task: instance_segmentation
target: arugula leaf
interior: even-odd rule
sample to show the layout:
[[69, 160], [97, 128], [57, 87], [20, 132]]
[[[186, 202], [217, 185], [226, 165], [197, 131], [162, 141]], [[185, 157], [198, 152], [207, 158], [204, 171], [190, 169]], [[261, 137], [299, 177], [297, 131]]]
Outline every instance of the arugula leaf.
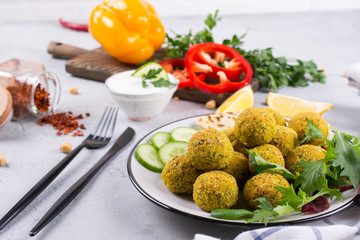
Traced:
[[274, 212], [274, 208], [268, 199], [262, 197], [255, 199], [259, 201], [259, 206], [258, 204], [259, 209], [253, 211], [253, 216], [246, 221], [246, 223], [259, 222], [263, 222], [265, 226], [267, 225], [270, 217], [275, 217], [275, 220], [279, 214], [275, 211]]
[[289, 188], [281, 187], [283, 186], [279, 186], [273, 187], [282, 193], [282, 203], [286, 203], [285, 204], [290, 206], [297, 211], [300, 211], [305, 201], [304, 201], [307, 197], [306, 193], [304, 192], [300, 189], [299, 188], [298, 193], [296, 193], [294, 188], [292, 184]]
[[259, 222], [263, 222], [266, 227], [268, 223], [270, 217], [272, 217], [276, 214], [278, 214], [275, 211], [271, 210], [258, 209], [253, 212], [253, 217], [249, 218], [246, 222], [247, 223]]
[[321, 138], [326, 139], [322, 132], [313, 122], [313, 121], [306, 118], [307, 124], [308, 127], [305, 130], [305, 138], [300, 141], [300, 145], [313, 139]]
[[309, 195], [312, 195], [315, 191], [319, 191], [325, 187], [327, 187], [327, 180], [325, 175], [326, 171], [326, 161], [322, 160], [314, 161], [307, 161], [301, 160], [301, 161], [293, 166], [297, 167], [301, 167], [302, 171], [300, 175], [296, 178], [295, 183], [295, 187], [301, 186], [301, 189]]
[[[287, 205], [294, 209], [296, 212], [301, 211], [301, 208], [307, 204], [311, 202], [320, 196], [324, 195], [329, 194], [331, 198], [335, 196], [341, 201], [342, 201], [341, 192], [340, 194], [339, 189], [330, 189], [326, 186], [314, 195], [309, 195], [300, 188], [296, 194], [294, 187], [292, 185], [288, 188], [282, 187], [283, 186], [279, 186], [273, 187], [276, 189], [281, 192], [283, 196], [282, 197], [281, 201], [280, 206], [287, 206]], [[282, 212], [286, 214], [291, 212]]]
[[[337, 154], [333, 163], [333, 167], [340, 167], [341, 171], [340, 176], [347, 176], [355, 189], [357, 190], [360, 183], [360, 152], [357, 138], [350, 135], [341, 133], [337, 130], [336, 130], [333, 141], [335, 141], [335, 151]], [[354, 138], [354, 145], [350, 143]]]
[[285, 204], [287, 205], [280, 205], [274, 208], [274, 210], [278, 215], [279, 216], [293, 213], [298, 212], [300, 211], [295, 210], [291, 205]]
[[257, 174], [268, 171], [269, 170], [275, 171], [283, 176], [284, 178], [289, 179], [295, 179], [295, 176], [289, 171], [285, 168], [277, 164], [273, 163], [271, 163], [265, 160], [254, 151], [250, 151], [246, 149], [246, 150], [249, 154], [250, 160], [251, 161], [250, 165], [253, 165]]

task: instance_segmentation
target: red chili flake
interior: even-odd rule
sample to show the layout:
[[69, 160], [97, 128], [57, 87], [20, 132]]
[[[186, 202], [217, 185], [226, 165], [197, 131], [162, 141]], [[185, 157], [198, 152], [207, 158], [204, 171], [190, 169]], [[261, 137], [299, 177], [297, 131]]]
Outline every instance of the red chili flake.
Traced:
[[90, 116], [90, 113], [87, 113], [85, 114], [87, 118], [88, 117]]
[[39, 112], [47, 112], [49, 108], [50, 104], [50, 100], [49, 96], [50, 94], [44, 89], [46, 88], [41, 88], [41, 84], [38, 84], [35, 89], [34, 98], [34, 102]]
[[79, 124], [78, 119], [83, 119], [83, 115], [81, 114], [80, 114], [76, 116], [72, 116], [72, 112], [68, 111], [67, 113], [63, 112], [55, 114], [53, 113], [49, 115], [45, 116], [38, 121], [38, 125], [42, 126], [46, 124], [50, 124], [57, 130], [58, 130], [56, 134], [59, 136], [74, 132], [71, 136], [84, 136], [84, 133], [80, 130], [78, 130], [78, 128], [82, 129], [86, 129], [85, 125], [83, 124]]

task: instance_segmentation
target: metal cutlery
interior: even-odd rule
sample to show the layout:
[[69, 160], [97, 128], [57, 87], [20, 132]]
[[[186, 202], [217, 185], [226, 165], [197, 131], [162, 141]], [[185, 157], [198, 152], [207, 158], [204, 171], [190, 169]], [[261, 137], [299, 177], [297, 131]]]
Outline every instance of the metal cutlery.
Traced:
[[94, 132], [89, 135], [82, 143], [73, 150], [61, 161], [54, 167], [35, 185], [10, 209], [0, 221], [0, 230], [2, 229], [13, 219], [26, 207], [58, 176], [83, 148], [92, 149], [97, 149], [106, 146], [109, 142], [113, 134], [115, 126], [118, 110], [117, 106], [108, 106], [105, 110], [99, 123], [96, 128]]
[[125, 147], [133, 138], [135, 134], [135, 132], [132, 128], [128, 127], [118, 139], [108, 152], [104, 156], [86, 173], [65, 192], [54, 204], [40, 220], [33, 229], [29, 233], [30, 236], [34, 236], [50, 222], [65, 208], [69, 205], [72, 200], [76, 197], [87, 184], [104, 165], [107, 162], [119, 151]]

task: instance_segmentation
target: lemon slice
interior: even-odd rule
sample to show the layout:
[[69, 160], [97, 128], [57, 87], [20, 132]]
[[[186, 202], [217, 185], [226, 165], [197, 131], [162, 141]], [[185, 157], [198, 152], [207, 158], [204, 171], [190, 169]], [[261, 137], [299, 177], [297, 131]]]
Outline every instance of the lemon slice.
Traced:
[[240, 112], [250, 107], [253, 107], [254, 103], [254, 94], [250, 84], [237, 91], [228, 98], [217, 108], [216, 113], [233, 112]]
[[321, 114], [329, 110], [333, 107], [333, 104], [324, 102], [315, 102], [302, 99], [271, 92], [269, 92], [267, 99], [267, 105], [271, 108], [280, 112], [283, 116], [292, 117], [299, 113], [308, 112], [313, 112]]

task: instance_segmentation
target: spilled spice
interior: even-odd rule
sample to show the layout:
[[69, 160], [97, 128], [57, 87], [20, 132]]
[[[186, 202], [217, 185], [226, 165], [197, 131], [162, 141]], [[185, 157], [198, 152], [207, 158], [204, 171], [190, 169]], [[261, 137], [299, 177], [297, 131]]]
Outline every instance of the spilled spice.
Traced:
[[[39, 125], [42, 126], [46, 124], [51, 124], [57, 131], [56, 135], [57, 134], [58, 136], [65, 135], [72, 133], [72, 137], [79, 136], [84, 136], [83, 130], [87, 129], [86, 128], [84, 124], [79, 124], [78, 120], [84, 118], [82, 114], [81, 114], [74, 116], [72, 112], [68, 111], [69, 112], [64, 112], [58, 113], [56, 114], [52, 113], [49, 115], [42, 117], [38, 122]], [[89, 113], [85, 113], [86, 117], [89, 117], [90, 115]]]

